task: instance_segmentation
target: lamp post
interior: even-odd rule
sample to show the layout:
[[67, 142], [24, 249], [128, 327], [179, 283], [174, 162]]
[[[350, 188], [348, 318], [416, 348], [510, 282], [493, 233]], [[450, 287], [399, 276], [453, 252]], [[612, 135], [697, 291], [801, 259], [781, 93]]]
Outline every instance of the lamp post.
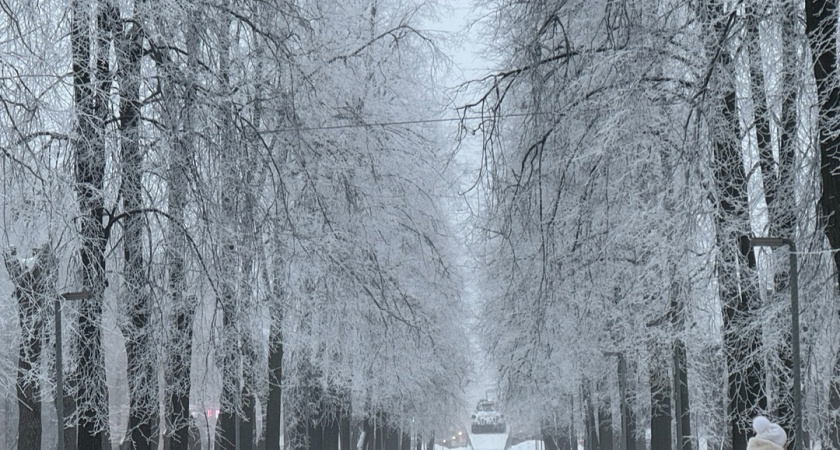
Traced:
[[63, 374], [62, 335], [62, 321], [61, 306], [60, 302], [61, 298], [68, 300], [83, 300], [92, 297], [91, 291], [83, 291], [81, 292], [72, 292], [64, 293], [54, 299], [54, 305], [55, 332], [56, 372], [56, 393], [55, 404], [57, 416], [57, 450], [64, 450], [64, 410], [63, 399], [64, 395]]
[[787, 246], [789, 251], [791, 305], [791, 342], [793, 365], [793, 396], [794, 418], [794, 450], [804, 450], [803, 441], [801, 393], [800, 339], [798, 284], [798, 264], [796, 246], [792, 239], [773, 237], [754, 237], [749, 239], [749, 247], [765, 247], [774, 248]]

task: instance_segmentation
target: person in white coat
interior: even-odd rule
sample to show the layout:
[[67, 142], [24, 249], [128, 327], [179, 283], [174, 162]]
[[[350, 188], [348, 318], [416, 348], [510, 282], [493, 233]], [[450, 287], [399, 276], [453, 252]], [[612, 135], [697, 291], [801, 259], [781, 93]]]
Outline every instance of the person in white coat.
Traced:
[[782, 427], [763, 416], [758, 416], [753, 419], [753, 427], [757, 435], [749, 439], [747, 446], [747, 450], [782, 450], [786, 449], [787, 437], [786, 433]]

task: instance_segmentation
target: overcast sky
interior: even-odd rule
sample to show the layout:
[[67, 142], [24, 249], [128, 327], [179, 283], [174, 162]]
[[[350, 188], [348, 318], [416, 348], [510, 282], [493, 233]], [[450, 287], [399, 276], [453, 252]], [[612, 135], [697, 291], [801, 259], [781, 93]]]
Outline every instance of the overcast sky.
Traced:
[[[473, 8], [471, 0], [450, 0], [441, 2], [442, 7], [439, 22], [424, 25], [427, 30], [446, 33], [447, 38], [439, 43], [440, 47], [452, 61], [454, 66], [443, 82], [447, 89], [445, 93], [456, 107], [464, 103], [471, 97], [468, 93], [452, 100], [455, 88], [466, 81], [479, 78], [490, 72], [491, 64], [478, 55], [481, 50], [481, 42], [475, 22], [479, 19], [481, 12]], [[486, 359], [484, 354], [480, 351], [478, 342], [474, 341], [474, 362], [477, 372], [467, 390], [466, 403], [467, 412], [472, 411], [478, 399], [486, 397], [495, 397], [495, 382], [491, 370], [485, 366]], [[477, 136], [466, 139], [462, 144], [458, 159], [463, 166], [464, 171], [462, 176], [461, 185], [464, 190], [473, 184], [478, 170], [481, 140]], [[474, 306], [479, 299], [475, 297], [477, 292], [469, 270], [466, 274], [467, 280], [466, 301]], [[451, 123], [452, 137], [456, 134], [457, 123]], [[446, 115], [454, 117], [455, 113], [453, 108]], [[467, 414], [464, 425], [469, 426], [469, 418]], [[463, 216], [459, 220], [463, 220], [467, 217]]]

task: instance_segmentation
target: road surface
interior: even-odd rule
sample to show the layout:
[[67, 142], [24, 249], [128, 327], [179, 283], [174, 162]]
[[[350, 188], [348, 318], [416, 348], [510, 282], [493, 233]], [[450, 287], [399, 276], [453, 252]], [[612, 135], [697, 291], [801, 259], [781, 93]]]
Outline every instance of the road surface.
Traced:
[[470, 439], [473, 450], [505, 450], [505, 445], [507, 441], [507, 433], [491, 434], [476, 434], [470, 433]]

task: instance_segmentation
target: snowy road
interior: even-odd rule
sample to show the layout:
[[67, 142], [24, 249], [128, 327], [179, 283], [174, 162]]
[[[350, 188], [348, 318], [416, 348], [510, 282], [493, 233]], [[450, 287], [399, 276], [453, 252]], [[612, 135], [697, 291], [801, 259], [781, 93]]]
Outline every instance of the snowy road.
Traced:
[[493, 434], [474, 434], [470, 433], [470, 439], [473, 450], [504, 450], [507, 439], [507, 433]]
[[509, 450], [541, 450], [545, 447], [542, 446], [542, 441], [526, 441], [519, 444], [512, 446]]
[[[465, 449], [454, 449], [456, 450], [504, 450], [507, 437], [507, 434], [498, 434], [494, 435], [478, 435], [478, 441], [472, 440], [472, 449], [468, 447]], [[544, 450], [544, 446], [542, 445], [542, 441], [535, 441], [526, 441], [513, 446], [508, 450]], [[447, 447], [435, 444], [434, 450], [452, 450]]]

